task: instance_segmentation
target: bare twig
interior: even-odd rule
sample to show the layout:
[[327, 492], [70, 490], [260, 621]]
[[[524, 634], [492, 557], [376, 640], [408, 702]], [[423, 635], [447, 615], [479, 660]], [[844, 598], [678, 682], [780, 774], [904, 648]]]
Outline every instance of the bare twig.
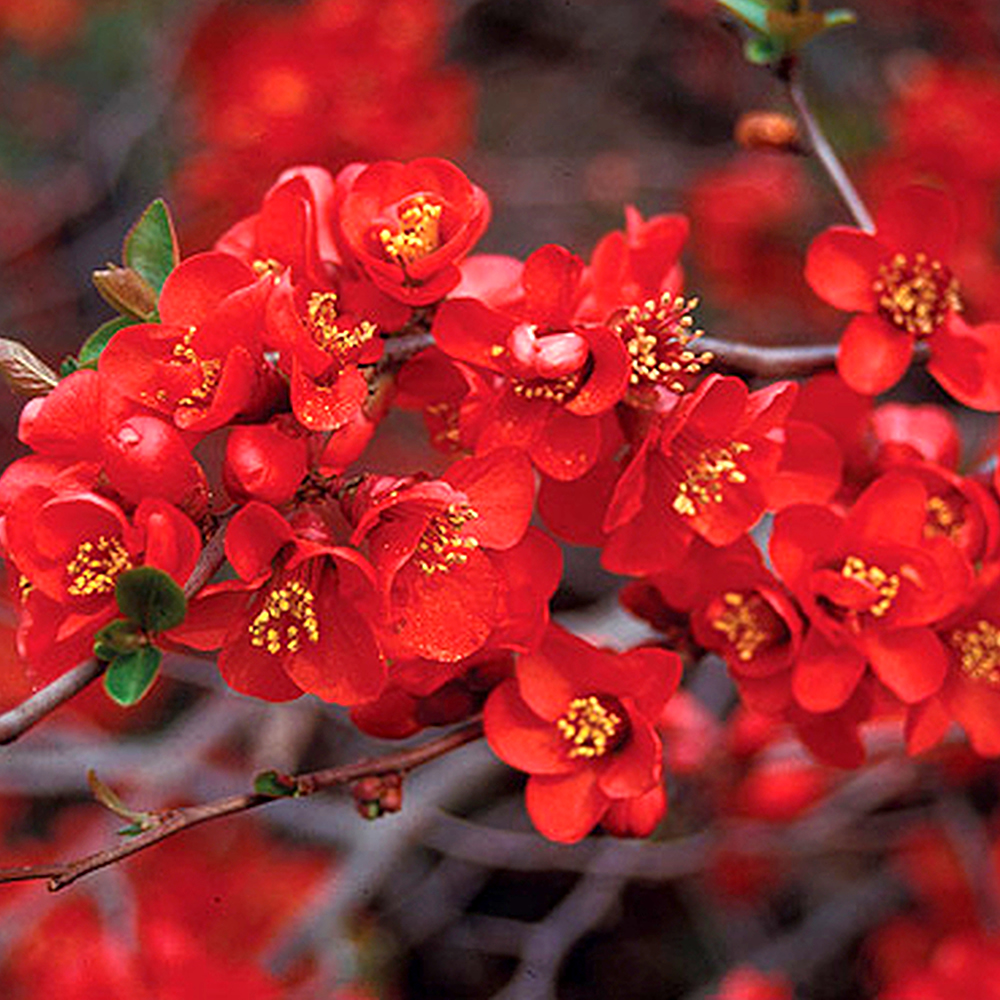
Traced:
[[820, 127], [807, 101], [795, 66], [790, 66], [784, 76], [789, 96], [805, 128], [816, 156], [830, 178], [859, 228], [867, 232], [874, 232], [874, 221], [833, 148]]
[[[0, 883], [31, 880], [48, 879], [51, 891], [64, 888], [84, 876], [146, 849], [173, 835], [208, 821], [247, 811], [276, 800], [273, 796], [250, 792], [199, 805], [166, 810], [156, 814], [156, 824], [144, 832], [112, 847], [75, 860], [40, 866], [24, 866], [0, 870]], [[296, 797], [308, 796], [320, 791], [351, 783], [365, 777], [407, 772], [482, 736], [481, 720], [476, 719], [449, 733], [414, 748], [290, 778]]]
[[16, 740], [37, 723], [84, 689], [102, 674], [106, 665], [94, 658], [79, 664], [21, 703], [0, 716], [0, 744], [6, 745]]

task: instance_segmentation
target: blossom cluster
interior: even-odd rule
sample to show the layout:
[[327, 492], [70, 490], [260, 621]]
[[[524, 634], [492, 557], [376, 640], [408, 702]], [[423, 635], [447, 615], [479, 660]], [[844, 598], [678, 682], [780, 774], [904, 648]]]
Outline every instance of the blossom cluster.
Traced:
[[[957, 472], [957, 432], [943, 409], [874, 404], [870, 396], [900, 376], [919, 342], [930, 348], [932, 374], [964, 404], [999, 407], [993, 326], [962, 321], [958, 280], [948, 268], [949, 226], [921, 226], [929, 207], [949, 219], [943, 194], [906, 188], [881, 210], [875, 234], [833, 228], [817, 238], [806, 261], [806, 279], [836, 306], [856, 312], [841, 346], [840, 372], [799, 384], [785, 379], [757, 388], [720, 371], [699, 338], [679, 259], [690, 228], [685, 216], [626, 213], [626, 227], [603, 236], [587, 260], [553, 243], [521, 259], [472, 252], [491, 219], [488, 195], [447, 160], [353, 163], [334, 176], [318, 166], [292, 168], [208, 251], [177, 260], [168, 218], [148, 213], [126, 241], [126, 264], [94, 279], [122, 314], [87, 343], [55, 387], [25, 405], [18, 433], [31, 452], [0, 476], [4, 555], [20, 580], [18, 648], [42, 683], [94, 654], [111, 662], [112, 691], [127, 702], [149, 686], [147, 649], [214, 651], [225, 683], [242, 694], [279, 702], [307, 693], [347, 707], [362, 731], [394, 738], [482, 713], [487, 740], [500, 759], [529, 775], [525, 802], [535, 826], [553, 840], [578, 841], [598, 824], [618, 835], [648, 835], [666, 810], [662, 742], [686, 660], [717, 652], [749, 708], [791, 725], [819, 758], [849, 767], [863, 761], [862, 723], [899, 717], [913, 753], [935, 745], [957, 719], [980, 754], [1000, 755], [1000, 583], [997, 579], [1000, 512], [991, 482]], [[550, 621], [549, 602], [562, 578], [558, 540], [598, 548], [605, 568], [633, 578], [622, 599], [669, 639], [622, 652], [599, 647]], [[377, 428], [393, 407], [420, 412], [439, 457], [437, 472], [376, 471], [366, 463]], [[151, 582], [192, 591], [168, 614], [126, 596]], [[189, 585], [222, 536], [227, 570], [205, 586]], [[765, 561], [756, 529], [766, 515], [773, 520]], [[158, 232], [167, 257], [144, 253]]]

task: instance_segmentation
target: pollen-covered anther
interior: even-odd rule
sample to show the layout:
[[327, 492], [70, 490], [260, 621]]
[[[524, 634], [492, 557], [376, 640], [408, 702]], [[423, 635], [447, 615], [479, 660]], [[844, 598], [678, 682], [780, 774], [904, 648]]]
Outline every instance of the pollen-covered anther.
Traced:
[[193, 407], [205, 403], [211, 396], [219, 382], [222, 370], [222, 360], [217, 358], [203, 359], [191, 345], [195, 331], [193, 326], [174, 345], [172, 353], [171, 363], [177, 365], [194, 365], [201, 377], [200, 383], [190, 390], [190, 394], [178, 400], [180, 406]]
[[627, 714], [618, 699], [612, 696], [593, 694], [575, 698], [570, 702], [566, 712], [556, 722], [557, 728], [569, 745], [568, 753], [571, 758], [599, 758], [621, 745], [628, 733], [628, 723]]
[[858, 556], [850, 555], [845, 558], [841, 571], [843, 578], [860, 581], [870, 587], [879, 595], [879, 599], [865, 610], [876, 617], [883, 617], [889, 610], [900, 588], [900, 577], [896, 574], [887, 572], [877, 565], [868, 565]]
[[118, 576], [133, 566], [129, 554], [118, 538], [101, 535], [97, 539], [84, 541], [79, 544], [73, 557], [67, 565], [67, 592], [73, 596], [86, 596], [113, 592]]
[[720, 614], [711, 622], [712, 628], [722, 634], [735, 651], [737, 658], [744, 663], [752, 660], [761, 647], [773, 645], [782, 630], [782, 624], [768, 604], [756, 593], [725, 592], [722, 596], [724, 607]]
[[319, 639], [319, 624], [315, 609], [315, 595], [302, 581], [292, 580], [271, 590], [259, 611], [249, 623], [250, 643], [273, 655], [298, 652], [304, 642], [316, 643]]
[[692, 312], [698, 306], [698, 299], [664, 293], [659, 300], [650, 299], [639, 305], [633, 305], [614, 313], [609, 320], [609, 327], [621, 337], [630, 356], [631, 365], [630, 384], [634, 387], [646, 384], [663, 384], [673, 392], [680, 394], [688, 390], [694, 378], [713, 358], [712, 352], [693, 352], [688, 346], [704, 332], [693, 328]]
[[337, 296], [335, 292], [312, 292], [307, 302], [307, 326], [314, 341], [324, 352], [342, 355], [360, 346], [373, 338], [377, 332], [377, 326], [367, 320], [362, 320], [353, 326], [346, 327], [338, 325]]
[[405, 202], [398, 212], [399, 226], [398, 233], [387, 227], [379, 230], [377, 235], [386, 255], [405, 266], [423, 258], [435, 251], [440, 245], [440, 227], [442, 206], [431, 201], [425, 195], [416, 195]]
[[950, 644], [958, 654], [961, 670], [970, 680], [983, 682], [992, 686], [1000, 686], [1000, 630], [993, 624], [985, 620], [979, 620], [972, 629], [954, 629], [949, 636]]
[[953, 540], [958, 536], [965, 522], [961, 512], [956, 506], [943, 497], [935, 495], [928, 498], [926, 506], [926, 519], [924, 527], [924, 536], [929, 537], [943, 536]]
[[961, 311], [962, 307], [958, 283], [949, 269], [939, 261], [929, 259], [926, 254], [919, 252], [912, 257], [897, 252], [890, 261], [879, 266], [878, 273], [872, 287], [880, 315], [898, 329], [917, 337], [930, 336], [938, 329], [950, 311]]
[[479, 517], [478, 512], [465, 504], [451, 504], [432, 518], [425, 529], [416, 548], [414, 560], [421, 571], [429, 575], [438, 572], [447, 572], [456, 566], [466, 563], [469, 557], [469, 552], [478, 548], [479, 542], [474, 536], [461, 533], [466, 523]]
[[750, 450], [750, 446], [743, 442], [735, 441], [726, 446], [717, 446], [706, 449], [685, 469], [672, 504], [673, 509], [679, 514], [686, 516], [695, 516], [701, 506], [722, 502], [725, 483], [742, 484], [747, 483], [747, 475], [738, 467], [737, 456]]
[[284, 269], [280, 262], [272, 258], [263, 259], [259, 258], [253, 261], [251, 265], [254, 274], [259, 278], [267, 276], [276, 279]]
[[575, 396], [582, 382], [582, 374], [579, 370], [554, 379], [541, 379], [523, 380], [515, 378], [511, 378], [511, 386], [515, 395], [530, 400], [536, 400], [540, 399], [553, 402], [560, 405]]

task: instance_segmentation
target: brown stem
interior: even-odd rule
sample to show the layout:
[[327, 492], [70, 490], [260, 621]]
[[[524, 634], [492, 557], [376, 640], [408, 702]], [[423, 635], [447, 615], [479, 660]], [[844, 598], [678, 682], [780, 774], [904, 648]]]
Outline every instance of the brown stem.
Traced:
[[[103, 674], [107, 664], [94, 658], [77, 665], [15, 707], [0, 715], [0, 745], [11, 744], [40, 721], [83, 690]], [[204, 548], [184, 588], [185, 596], [190, 597], [199, 591], [214, 575], [224, 560], [224, 529], [220, 526]]]
[[95, 659], [90, 659], [74, 667], [15, 707], [0, 715], [0, 746], [12, 743], [38, 722], [84, 689], [104, 672], [106, 664]]
[[784, 346], [759, 345], [727, 341], [703, 336], [698, 339], [694, 345], [699, 350], [711, 351], [713, 358], [711, 368], [764, 378], [780, 378], [796, 376], [803, 376], [834, 367], [838, 350], [838, 344], [828, 344]]
[[783, 73], [789, 96], [806, 130], [813, 150], [860, 229], [870, 233], [875, 231], [874, 221], [832, 146], [819, 125], [807, 101], [795, 66], [790, 64]]
[[[0, 869], [0, 883], [44, 879], [48, 879], [49, 890], [56, 891], [84, 876], [146, 849], [173, 835], [205, 822], [249, 810], [276, 800], [273, 796], [250, 793], [225, 798], [199, 805], [166, 810], [157, 814], [154, 826], [142, 833], [120, 842], [115, 846], [75, 860], [38, 866], [24, 866]], [[354, 782], [363, 778], [410, 771], [481, 737], [483, 733], [481, 720], [477, 718], [446, 734], [421, 745], [379, 757], [292, 777], [295, 797], [305, 797], [320, 791]]]

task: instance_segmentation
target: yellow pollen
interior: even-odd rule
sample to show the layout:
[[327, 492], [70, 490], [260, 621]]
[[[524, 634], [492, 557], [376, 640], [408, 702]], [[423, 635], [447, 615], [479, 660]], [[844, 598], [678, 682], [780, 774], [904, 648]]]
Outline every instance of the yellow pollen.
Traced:
[[356, 326], [344, 328], [337, 324], [337, 295], [333, 292], [312, 292], [307, 303], [307, 325], [313, 339], [320, 348], [328, 353], [343, 355], [372, 339], [377, 331], [376, 325], [366, 320], [361, 320]]
[[222, 360], [217, 358], [202, 359], [191, 345], [195, 330], [192, 326], [174, 346], [170, 363], [178, 366], [195, 365], [201, 377], [201, 383], [191, 390], [190, 395], [177, 400], [180, 406], [192, 407], [204, 404], [211, 396], [219, 382], [222, 370]]
[[710, 351], [697, 353], [689, 349], [689, 344], [704, 333], [694, 328], [691, 314], [698, 304], [698, 298], [686, 299], [665, 292], [658, 300], [650, 299], [639, 305], [633, 305], [615, 312], [608, 321], [609, 327], [621, 337], [629, 354], [631, 363], [630, 386], [636, 387], [646, 384], [663, 384], [672, 392], [679, 394], [689, 390], [694, 377], [714, 358]]
[[991, 686], [1000, 686], [1000, 629], [988, 621], [979, 620], [973, 628], [966, 630], [954, 629], [948, 637], [951, 645], [959, 655], [961, 671], [971, 680], [984, 682]]
[[315, 644], [319, 639], [319, 626], [315, 608], [315, 595], [302, 581], [293, 579], [280, 586], [273, 588], [267, 596], [261, 609], [250, 622], [249, 629], [251, 645], [264, 649], [272, 655], [297, 652], [305, 641]]
[[964, 521], [959, 511], [942, 496], [931, 496], [928, 500], [926, 506], [926, 520], [924, 528], [925, 537], [943, 536], [954, 540], [961, 531]]
[[563, 737], [570, 745], [568, 753], [571, 758], [599, 758], [619, 744], [624, 722], [622, 716], [606, 706], [596, 694], [577, 698], [571, 701], [565, 714], [555, 723]]
[[266, 276], [271, 276], [277, 278], [280, 272], [284, 269], [280, 262], [272, 258], [255, 259], [251, 265], [253, 271], [258, 278]]
[[93, 541], [85, 541], [80, 543], [74, 556], [67, 566], [67, 592], [73, 596], [87, 596], [113, 592], [118, 575], [132, 567], [130, 556], [118, 538], [102, 535]]
[[721, 614], [711, 622], [712, 628], [723, 634], [727, 642], [732, 645], [739, 660], [745, 662], [752, 660], [761, 646], [769, 645], [776, 639], [775, 614], [759, 595], [753, 593], [746, 595], [735, 592], [726, 592], [722, 597], [725, 607]]
[[912, 259], [899, 252], [887, 263], [880, 265], [877, 276], [872, 286], [880, 316], [900, 330], [916, 337], [927, 337], [937, 330], [950, 311], [961, 311], [962, 307], [958, 283], [949, 269], [939, 261], [930, 259], [923, 253], [917, 253]]
[[742, 484], [747, 482], [747, 475], [738, 468], [736, 457], [750, 450], [749, 445], [735, 440], [725, 447], [711, 447], [702, 452], [694, 462], [686, 468], [672, 503], [673, 508], [679, 515], [692, 516], [698, 513], [699, 506], [722, 502], [724, 483]]
[[519, 380], [521, 379], [511, 378], [511, 388], [516, 395], [529, 400], [543, 399], [560, 405], [575, 395], [583, 380], [581, 370], [553, 379]]
[[478, 518], [480, 514], [466, 504], [451, 504], [431, 519], [418, 543], [414, 557], [416, 564], [423, 573], [430, 575], [436, 572], [447, 572], [456, 566], [466, 563], [469, 557], [468, 553], [480, 545], [474, 536], [463, 536], [458, 533], [467, 522]]
[[399, 211], [399, 231], [395, 233], [386, 226], [378, 232], [378, 238], [387, 256], [405, 266], [423, 258], [438, 249], [440, 242], [440, 225], [442, 206], [429, 201], [425, 195], [415, 195]]
[[888, 612], [899, 591], [900, 579], [898, 575], [887, 573], [876, 565], [867, 565], [859, 556], [847, 555], [841, 570], [841, 575], [845, 578], [859, 581], [873, 588], [881, 598], [866, 610], [875, 617], [882, 617]]

